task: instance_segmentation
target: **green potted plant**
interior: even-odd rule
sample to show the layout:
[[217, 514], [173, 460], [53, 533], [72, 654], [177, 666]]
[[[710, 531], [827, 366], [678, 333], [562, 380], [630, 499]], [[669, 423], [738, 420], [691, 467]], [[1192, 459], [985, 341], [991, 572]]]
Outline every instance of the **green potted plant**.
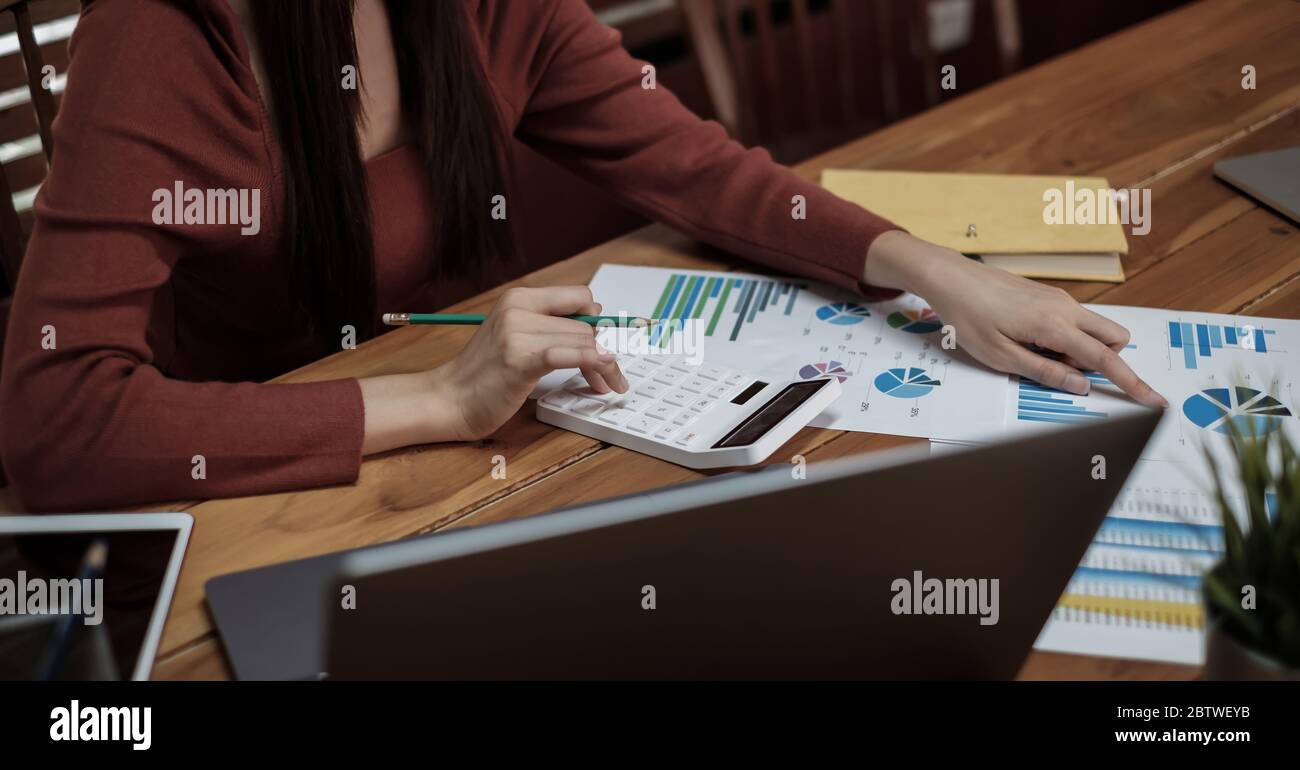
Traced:
[[[1206, 665], [1204, 675], [1206, 679], [1247, 679], [1300, 680], [1300, 463], [1295, 446], [1285, 432], [1247, 419], [1245, 423], [1228, 422], [1231, 462], [1221, 464], [1207, 447], [1205, 452], [1210, 468], [1224, 535], [1224, 558], [1204, 576], [1203, 588], [1206, 611]], [[1229, 487], [1221, 471], [1235, 476], [1236, 484]], [[1228, 501], [1240, 498], [1241, 511]], [[1241, 497], [1227, 491], [1239, 486]]]

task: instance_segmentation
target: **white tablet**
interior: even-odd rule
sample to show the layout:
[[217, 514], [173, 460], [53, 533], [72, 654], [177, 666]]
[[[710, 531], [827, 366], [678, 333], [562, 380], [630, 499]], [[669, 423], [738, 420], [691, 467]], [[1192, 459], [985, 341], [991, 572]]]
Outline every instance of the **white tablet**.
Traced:
[[147, 679], [155, 656], [191, 530], [193, 518], [186, 513], [143, 513], [15, 516], [0, 515], [0, 680], [39, 679], [79, 680], [98, 679]]

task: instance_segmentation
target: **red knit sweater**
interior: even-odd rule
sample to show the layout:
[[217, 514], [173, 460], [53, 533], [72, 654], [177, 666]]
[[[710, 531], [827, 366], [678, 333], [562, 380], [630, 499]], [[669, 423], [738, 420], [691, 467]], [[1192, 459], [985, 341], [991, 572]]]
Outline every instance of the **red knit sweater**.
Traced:
[[[283, 324], [293, 291], [284, 246], [284, 166], [262, 102], [238, 20], [224, 0], [200, 0], [189, 13], [167, 0], [102, 0], [87, 3], [72, 40], [67, 89], [54, 128], [55, 162], [35, 204], [36, 221], [14, 300], [0, 374], [0, 458], [25, 504], [35, 510], [100, 508], [146, 501], [247, 495], [355, 481], [361, 460], [364, 414], [358, 382], [350, 379], [304, 384], [266, 384], [258, 382], [310, 361], [305, 330]], [[857, 289], [872, 238], [893, 226], [772, 164], [766, 153], [732, 144], [718, 124], [699, 121], [664, 88], [642, 89], [642, 68], [580, 0], [466, 0], [488, 77], [508, 131], [607, 190], [626, 205], [703, 240], [767, 266]], [[438, 200], [416, 152], [405, 146], [367, 163], [380, 308], [437, 308], [482, 287], [427, 282], [433, 237], [428, 223]], [[155, 225], [155, 191], [179, 181], [187, 188], [259, 190], [260, 233], [241, 236], [239, 224]], [[807, 221], [790, 217], [794, 195], [806, 196]], [[194, 456], [205, 458], [206, 479], [193, 478]]]

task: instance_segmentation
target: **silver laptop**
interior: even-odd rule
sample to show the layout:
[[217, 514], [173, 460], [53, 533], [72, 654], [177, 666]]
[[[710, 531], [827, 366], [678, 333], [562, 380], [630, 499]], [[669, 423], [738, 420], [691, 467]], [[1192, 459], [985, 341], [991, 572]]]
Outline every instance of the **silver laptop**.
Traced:
[[1216, 162], [1214, 170], [1216, 176], [1300, 225], [1300, 147], [1273, 151], [1227, 159]]
[[[1012, 678], [1019, 667], [1160, 417], [1153, 412], [982, 448], [931, 456], [926, 446], [809, 465], [802, 479], [787, 466], [740, 473], [517, 520], [385, 545], [210, 581], [207, 592], [235, 668], [243, 677], [325, 676], [338, 679], [459, 679]], [[314, 659], [273, 658], [276, 645], [320, 656]], [[311, 624], [293, 630], [295, 607], [313, 606]], [[1108, 478], [1093, 479], [1093, 456], [1107, 457]], [[323, 641], [303, 644], [304, 633], [323, 635]], [[259, 599], [279, 595], [276, 607]]]

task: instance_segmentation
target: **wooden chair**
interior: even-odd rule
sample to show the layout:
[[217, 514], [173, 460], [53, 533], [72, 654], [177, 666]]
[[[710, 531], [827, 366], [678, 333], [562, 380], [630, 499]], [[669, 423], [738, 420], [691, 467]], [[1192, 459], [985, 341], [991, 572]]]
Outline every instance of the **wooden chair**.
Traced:
[[[35, 35], [30, 8], [33, 0], [0, 0], [0, 14], [7, 13], [11, 15], [26, 76], [26, 83], [37, 124], [37, 129], [47, 168], [52, 156], [51, 128], [56, 112], [56, 103], [53, 93], [42, 85], [45, 64]], [[14, 191], [7, 172], [0, 165], [0, 266], [9, 287], [15, 286], [26, 243], [26, 236], [12, 198]]]
[[[992, 9], [994, 41], [1002, 76], [1009, 75], [1018, 68], [1022, 45], [1017, 0], [989, 0], [987, 6]], [[922, 79], [924, 86], [927, 106], [933, 106], [939, 102], [939, 67], [936, 53], [933, 49], [928, 31], [928, 12], [933, 0], [913, 0], [913, 12], [909, 20], [910, 33], [917, 42], [923, 71], [931, 75]]]
[[[906, 39], [899, 43], [897, 10], [902, 7], [908, 15], [904, 26], [919, 52], [927, 105], [939, 101], [939, 68], [928, 35], [929, 0], [830, 0], [827, 9], [815, 15], [811, 0], [677, 0], [717, 118], [743, 144], [779, 144], [789, 136], [781, 128], [792, 104], [802, 116], [802, 131], [814, 136], [828, 131], [828, 115], [838, 114], [840, 128], [849, 127], [849, 137], [873, 126], [862, 103], [860, 73], [873, 68], [878, 75], [879, 116], [891, 121], [901, 115], [896, 57], [898, 49], [909, 54]], [[1014, 68], [1019, 48], [1015, 0], [976, 0], [992, 3], [1002, 70]], [[871, 30], [867, 47], [875, 49], [875, 62], [864, 62], [857, 49], [864, 47], [859, 23], [864, 10]], [[817, 66], [821, 48], [830, 47], [832, 79], [825, 80]], [[830, 38], [814, 35], [814, 16], [829, 15]], [[773, 11], [789, 7], [790, 30], [778, 30]], [[752, 73], [750, 48], [745, 21], [752, 27], [757, 50], [757, 73]], [[782, 77], [788, 61], [799, 73], [794, 85]], [[778, 42], [780, 36], [794, 43], [784, 52]], [[788, 93], [792, 99], [773, 98]], [[761, 94], [769, 97], [764, 105]]]
[[[42, 179], [47, 170], [53, 153], [51, 130], [57, 107], [54, 94], [43, 86], [45, 62], [38, 43], [30, 7], [32, 0], [0, 0], [0, 20], [7, 13], [12, 20], [13, 32], [16, 36], [30, 102], [30, 108], [35, 113], [36, 129], [43, 155], [40, 172], [31, 170], [27, 162], [23, 170], [29, 176], [39, 174]], [[15, 287], [26, 244], [26, 234], [18, 211], [14, 204], [10, 170], [0, 163], [0, 274], [10, 290]], [[6, 133], [2, 138], [8, 141], [13, 133], [26, 133], [29, 118], [14, 120], [17, 109], [6, 109], [0, 116], [0, 125]], [[41, 9], [44, 17], [58, 17], [76, 13], [76, 4], [63, 0], [54, 0]], [[4, 286], [0, 286], [0, 355], [3, 351], [4, 334], [8, 318], [10, 298], [4, 296]], [[0, 513], [10, 506], [4, 504], [4, 493], [0, 493]], [[0, 468], [0, 490], [6, 482], [2, 465]]]

